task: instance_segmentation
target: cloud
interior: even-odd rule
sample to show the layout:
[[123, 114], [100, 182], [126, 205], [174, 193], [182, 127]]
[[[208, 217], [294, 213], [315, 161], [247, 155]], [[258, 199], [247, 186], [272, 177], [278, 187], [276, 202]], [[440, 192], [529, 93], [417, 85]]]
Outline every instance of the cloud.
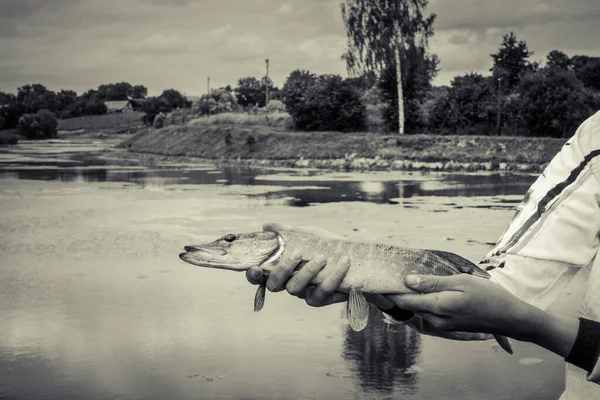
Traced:
[[[27, 82], [40, 81], [52, 89], [71, 88], [80, 92], [104, 83], [129, 80], [146, 85], [152, 94], [171, 87], [191, 94], [203, 92], [207, 75], [211, 77], [211, 86], [234, 85], [241, 76], [264, 76], [264, 58], [271, 59], [270, 74], [279, 87], [294, 69], [308, 69], [315, 73], [345, 74], [345, 66], [340, 57], [346, 46], [346, 36], [338, 0], [230, 0], [226, 1], [202, 0], [0, 0], [0, 68], [8, 60], [28, 68], [0, 70], [0, 90], [10, 91]], [[507, 0], [503, 2], [487, 0], [431, 0], [428, 10], [437, 14], [435, 34], [430, 43], [430, 51], [439, 55], [441, 71], [434, 84], [447, 84], [453, 77], [473, 70], [487, 74], [491, 65], [490, 54], [496, 51], [504, 35], [513, 30], [535, 53], [533, 60], [543, 60], [549, 51], [557, 49], [569, 54], [600, 55], [600, 47], [596, 39], [600, 34], [600, 8], [595, 0]]]
[[289, 16], [292, 14], [293, 10], [293, 8], [291, 4], [284, 4], [280, 6], [277, 12], [278, 12], [278, 14], [285, 16]]
[[137, 42], [127, 44], [121, 50], [121, 52], [131, 52], [139, 54], [151, 54], [160, 55], [178, 53], [190, 49], [189, 42], [178, 34], [174, 34], [166, 35], [162, 33], [155, 33]]

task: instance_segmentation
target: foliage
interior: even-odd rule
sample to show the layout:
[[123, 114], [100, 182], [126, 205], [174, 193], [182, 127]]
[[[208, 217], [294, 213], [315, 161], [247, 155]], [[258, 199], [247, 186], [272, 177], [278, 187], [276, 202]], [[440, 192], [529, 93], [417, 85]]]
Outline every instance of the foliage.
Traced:
[[[439, 61], [436, 55], [426, 56], [423, 49], [412, 47], [406, 51], [406, 57], [411, 61], [406, 63], [406, 70], [402, 77], [404, 98], [405, 116], [406, 123], [405, 128], [405, 133], [416, 133], [425, 126], [426, 123], [422, 117], [420, 110], [422, 103], [425, 101], [427, 94], [431, 88], [431, 82], [438, 72], [438, 65]], [[381, 98], [385, 105], [382, 111], [382, 115], [388, 132], [393, 132], [398, 131], [398, 98], [396, 69], [392, 66], [388, 66], [381, 74], [378, 82], [378, 86], [381, 91]]]
[[146, 98], [148, 91], [146, 87], [142, 85], [134, 85], [131, 90], [129, 94], [132, 98], [139, 99]]
[[231, 88], [227, 87], [223, 88], [219, 88], [211, 91], [209, 95], [203, 95], [198, 102], [193, 105], [193, 111], [195, 114], [206, 115], [213, 115], [223, 113], [238, 111], [238, 105], [234, 96], [233, 96]]
[[571, 65], [576, 77], [587, 87], [600, 91], [600, 57], [593, 57], [578, 55], [571, 58]]
[[235, 89], [235, 94], [238, 104], [242, 107], [265, 107], [267, 87], [269, 90], [269, 98], [272, 99], [279, 97], [278, 89], [274, 85], [271, 79], [264, 76], [260, 81], [253, 77], [239, 78], [238, 85]]
[[346, 132], [359, 130], [364, 128], [366, 110], [360, 99], [360, 95], [349, 82], [336, 75], [327, 75], [315, 76], [305, 71], [294, 71], [287, 80], [282, 91], [284, 95], [284, 102], [288, 111], [292, 117], [296, 128], [302, 130], [314, 131], [319, 130], [337, 130]]
[[502, 43], [497, 53], [491, 54], [494, 62], [493, 66], [490, 70], [495, 80], [502, 79], [503, 84], [510, 89], [516, 85], [524, 74], [535, 71], [538, 66], [534, 63], [530, 63], [528, 60], [534, 53], [529, 50], [525, 41], [518, 41], [513, 32], [510, 32], [510, 34], [504, 35]]
[[261, 83], [255, 78], [253, 77], [239, 78], [238, 85], [235, 90], [235, 94], [237, 101], [240, 106], [245, 107], [252, 105], [260, 105], [262, 100], [262, 106], [264, 106], [265, 98], [265, 93], [261, 89]]
[[163, 128], [165, 122], [166, 116], [163, 112], [159, 112], [155, 117], [153, 121], [153, 127], [157, 129]]
[[267, 126], [276, 127], [282, 130], [292, 130], [294, 126], [293, 121], [289, 114], [286, 112], [271, 112], [267, 113], [256, 114], [244, 113], [223, 113], [199, 118], [189, 121], [187, 125], [189, 126], [206, 125], [231, 125], [254, 126], [260, 125]]
[[164, 100], [167, 103], [171, 110], [179, 108], [188, 108], [192, 105], [190, 101], [178, 91], [174, 89], [170, 89], [163, 91], [159, 98]]
[[[404, 120], [408, 121], [407, 130], [413, 130], [421, 124], [414, 120], [416, 107], [421, 100], [418, 95], [426, 90], [437, 71], [438, 57], [427, 52], [429, 38], [433, 35], [433, 24], [437, 15], [426, 16], [424, 12], [428, 4], [428, 0], [347, 0], [341, 5], [348, 41], [348, 49], [342, 57], [345, 61], [349, 73], [353, 75], [369, 72], [377, 72], [381, 77], [380, 87], [384, 96], [384, 102], [389, 106], [384, 109], [384, 118], [390, 130], [398, 130], [404, 133]], [[396, 52], [398, 50], [399, 67], [396, 60]], [[400, 92], [402, 97], [401, 101], [397, 100]], [[398, 126], [400, 118], [402, 127]], [[398, 118], [401, 111], [403, 116]]]
[[549, 137], [570, 137], [581, 123], [591, 115], [593, 111], [589, 94], [583, 90], [583, 84], [578, 80], [573, 72], [554, 69], [548, 69], [541, 72], [529, 74], [522, 79], [517, 88], [517, 92], [519, 96], [519, 118], [530, 136]]
[[567, 70], [571, 68], [571, 60], [566, 54], [562, 52], [557, 50], [552, 50], [554, 51], [549, 52], [546, 58], [546, 64], [547, 68]]
[[494, 93], [493, 78], [474, 73], [470, 73], [463, 76], [454, 78], [446, 94], [439, 98], [433, 108], [430, 119], [431, 126], [444, 133], [455, 133], [470, 127], [476, 129], [474, 133], [482, 130], [487, 131], [493, 126], [494, 116]]
[[29, 114], [24, 114], [19, 118], [18, 125], [20, 133], [24, 135], [28, 139], [51, 138], [56, 137], [57, 131], [58, 121], [53, 113], [48, 110], [40, 110], [35, 115]]
[[278, 100], [270, 100], [268, 104], [264, 107], [263, 111], [266, 113], [281, 113], [286, 112], [286, 107], [284, 103], [282, 101]]

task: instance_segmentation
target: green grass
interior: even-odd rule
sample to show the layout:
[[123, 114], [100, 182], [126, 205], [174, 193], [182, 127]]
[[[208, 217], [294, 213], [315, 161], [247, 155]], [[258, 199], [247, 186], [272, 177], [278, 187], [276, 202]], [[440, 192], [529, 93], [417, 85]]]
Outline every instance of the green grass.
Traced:
[[105, 130], [113, 132], [126, 132], [130, 130], [136, 130], [143, 125], [141, 120], [143, 113], [137, 112], [129, 112], [127, 113], [119, 113], [100, 115], [92, 115], [59, 120], [58, 130], [70, 131], [77, 130]]
[[[513, 137], [466, 136], [411, 135], [401, 136], [361, 133], [346, 134], [335, 132], [286, 132], [276, 128], [258, 125], [252, 126], [244, 126], [237, 124], [203, 124], [197, 121], [187, 126], [172, 126], [136, 135], [119, 145], [132, 151], [170, 156], [185, 156], [209, 159], [239, 159], [296, 160], [302, 157], [306, 159], [342, 159], [354, 154], [354, 158], [373, 158], [377, 157], [381, 159], [426, 162], [447, 162], [468, 163], [477, 162], [539, 164], [547, 163], [560, 149], [567, 139], [544, 139]], [[254, 144], [247, 144], [250, 136], [254, 139]]]

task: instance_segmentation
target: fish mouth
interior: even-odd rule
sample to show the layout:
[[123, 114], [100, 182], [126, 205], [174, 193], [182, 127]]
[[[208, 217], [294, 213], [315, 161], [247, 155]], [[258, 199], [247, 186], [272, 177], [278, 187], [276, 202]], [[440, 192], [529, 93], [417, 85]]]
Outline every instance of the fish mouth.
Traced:
[[254, 266], [259, 266], [277, 259], [283, 251], [282, 240], [278, 236], [277, 244], [272, 250], [265, 254], [260, 254], [243, 258], [239, 258], [232, 255], [224, 248], [210, 245], [192, 245], [184, 246], [185, 252], [179, 253], [179, 258], [183, 261], [196, 266], [237, 271], [244, 271]]

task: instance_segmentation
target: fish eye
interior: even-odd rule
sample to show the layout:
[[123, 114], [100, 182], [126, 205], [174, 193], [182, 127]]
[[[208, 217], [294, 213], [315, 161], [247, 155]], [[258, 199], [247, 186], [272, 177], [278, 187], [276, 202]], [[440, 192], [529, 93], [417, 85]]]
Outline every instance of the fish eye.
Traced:
[[225, 236], [224, 236], [223, 240], [230, 243], [236, 240], [237, 238], [235, 234], [229, 234]]

